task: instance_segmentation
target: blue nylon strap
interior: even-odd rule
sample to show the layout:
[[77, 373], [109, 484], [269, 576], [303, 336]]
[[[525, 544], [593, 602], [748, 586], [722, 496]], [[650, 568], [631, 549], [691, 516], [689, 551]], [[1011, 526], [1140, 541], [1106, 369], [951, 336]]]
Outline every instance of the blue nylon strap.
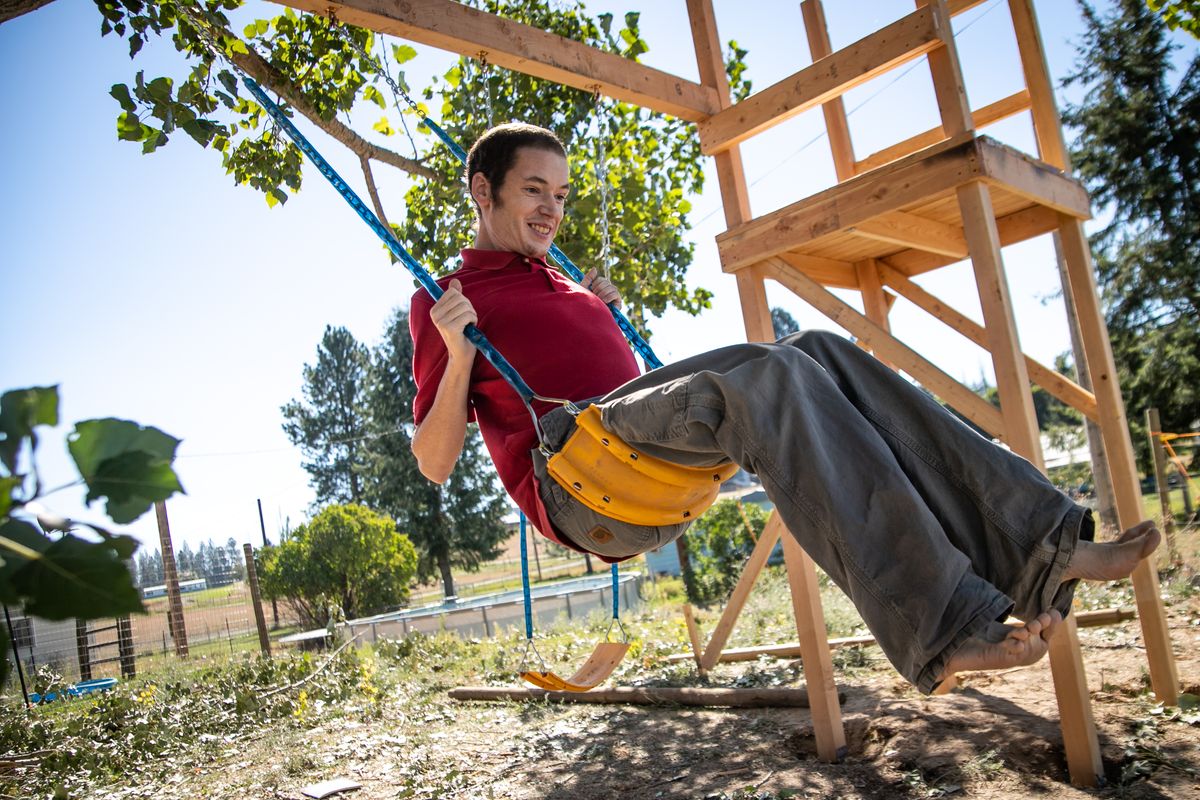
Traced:
[[[644, 340], [624, 314], [610, 303], [609, 308], [614, 320], [631, 345], [642, 357], [648, 369], [655, 369], [661, 367], [663, 363], [656, 356], [648, 343]], [[451, 151], [459, 161], [465, 165], [467, 160], [467, 153], [438, 125], [427, 117], [422, 117], [422, 121]], [[577, 282], [582, 282], [584, 274], [557, 246], [552, 244], [550, 250], [551, 257]]]
[[520, 546], [525, 625], [527, 639], [532, 639], [533, 635], [532, 618], [532, 608], [530, 584], [528, 566], [526, 519], [523, 510], [520, 514]]
[[619, 618], [619, 601], [618, 588], [619, 582], [618, 567], [615, 563], [611, 565], [612, 587], [612, 618], [615, 620]]
[[[442, 296], [443, 291], [433, 278], [399, 242], [390, 230], [358, 196], [283, 113], [253, 79], [243, 75], [245, 85], [272, 118], [284, 131], [383, 242], [392, 253], [422, 285], [435, 301]], [[479, 350], [527, 404], [535, 397], [534, 393], [513, 367], [492, 345], [475, 325], [469, 323], [463, 333]]]

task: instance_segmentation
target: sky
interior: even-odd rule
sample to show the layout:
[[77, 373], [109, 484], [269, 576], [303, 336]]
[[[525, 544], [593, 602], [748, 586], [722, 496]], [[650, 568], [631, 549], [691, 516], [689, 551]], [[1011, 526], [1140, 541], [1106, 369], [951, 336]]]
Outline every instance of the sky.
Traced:
[[[167, 502], [175, 547], [211, 540], [260, 543], [258, 499], [269, 539], [305, 520], [314, 498], [299, 454], [283, 434], [280, 407], [302, 394], [302, 366], [313, 361], [325, 326], [345, 326], [364, 344], [378, 343], [392, 309], [406, 305], [413, 290], [409, 275], [390, 263], [370, 231], [308, 164], [302, 191], [276, 209], [225, 174], [218, 153], [200, 148], [182, 134], [152, 156], [116, 138], [117, 103], [107, 94], [114, 83], [131, 83], [135, 74], [184, 76], [185, 66], [169, 41], [151, 41], [132, 63], [123, 39], [100, 36], [100, 13], [86, 0], [59, 0], [0, 26], [0, 104], [9, 111], [0, 131], [0, 264], [4, 301], [0, 390], [59, 384], [62, 426], [43, 435], [37, 461], [46, 486], [60, 486], [76, 478], [64, 441], [77, 420], [114, 416], [156, 426], [182, 440], [175, 467], [188, 494]], [[735, 282], [720, 271], [714, 237], [725, 230], [719, 192], [708, 158], [709, 179], [691, 214], [696, 251], [688, 282], [714, 291], [713, 308], [696, 318], [674, 312], [650, 323], [655, 351], [667, 362], [745, 339]], [[762, 215], [835, 183], [821, 112], [799, 116], [742, 145], [753, 214]], [[859, 158], [937, 124], [932, 85], [923, 59], [847, 93], [854, 149]], [[720, 36], [747, 49], [748, 76], [760, 90], [810, 63], [797, 2], [714, 0]], [[1046, 364], [1070, 347], [1052, 250], [1046, 238], [1005, 249], [1005, 263], [1023, 347]], [[1021, 89], [1022, 79], [1006, 2], [990, 0], [954, 21], [971, 106], [980, 107]], [[592, 0], [590, 12], [641, 10], [641, 31], [650, 48], [642, 63], [698, 81], [683, 0]], [[989, 360], [981, 350], [901, 299], [892, 312], [892, 330], [950, 374], [970, 383], [992, 375]], [[843, 47], [913, 10], [912, 0], [825, 0], [833, 47]], [[1035, 0], [1050, 69], [1057, 83], [1072, 70], [1082, 22], [1074, 1]], [[923, 277], [918, 282], [976, 320], [981, 318], [969, 266], [962, 263]], [[417, 44], [418, 57], [405, 65], [408, 81], [419, 88], [449, 68], [455, 56]], [[69, 517], [105, 523], [102, 505], [84, 506], [81, 486], [44, 497], [43, 504]], [[304, 132], [361, 195], [361, 171], [340, 145], [301, 122]], [[838, 328], [789, 292], [768, 281], [770, 303], [790, 311], [804, 328]], [[401, 216], [407, 177], [382, 166], [376, 172], [388, 217]], [[1028, 151], [1034, 147], [1028, 114], [986, 128], [986, 134]], [[159, 538], [152, 512], [122, 530], [154, 546]], [[281, 6], [250, 1], [233, 25], [280, 14]], [[369, 137], [379, 109], [364, 108], [353, 115], [354, 129]], [[1079, 101], [1078, 90], [1058, 88], [1059, 100]], [[402, 152], [408, 144], [392, 138], [380, 142]], [[585, 266], [589, 254], [567, 254]]]

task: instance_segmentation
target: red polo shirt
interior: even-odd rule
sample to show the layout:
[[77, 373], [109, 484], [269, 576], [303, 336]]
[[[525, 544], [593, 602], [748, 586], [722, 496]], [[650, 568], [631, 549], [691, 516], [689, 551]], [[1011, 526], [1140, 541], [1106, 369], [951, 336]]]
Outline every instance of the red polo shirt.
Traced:
[[[463, 249], [461, 269], [437, 281], [445, 289], [455, 277], [478, 314], [478, 326], [502, 355], [513, 365], [533, 391], [543, 396], [582, 400], [605, 394], [640, 374], [635, 359], [604, 302], [548, 266], [543, 260], [503, 251]], [[551, 526], [539, 497], [530, 451], [538, 445], [532, 422], [519, 396], [482, 355], [477, 354], [472, 369], [468, 401], [468, 420], [476, 421], [505, 489], [530, 520], [546, 537], [579, 550]], [[418, 389], [414, 404], [414, 419], [419, 425], [433, 404], [448, 358], [443, 340], [430, 318], [432, 298], [421, 288], [411, 298], [410, 327], [414, 342], [413, 370]], [[540, 417], [554, 406], [535, 401], [535, 409]]]

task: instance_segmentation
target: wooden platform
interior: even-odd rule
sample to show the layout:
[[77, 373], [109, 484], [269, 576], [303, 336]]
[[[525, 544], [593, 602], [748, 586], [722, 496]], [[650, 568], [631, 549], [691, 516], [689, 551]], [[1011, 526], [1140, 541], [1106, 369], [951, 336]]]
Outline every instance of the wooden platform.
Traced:
[[980, 180], [990, 193], [1002, 246], [1052, 231], [1060, 225], [1059, 213], [1083, 220], [1090, 217], [1089, 199], [1082, 185], [1059, 170], [983, 135], [968, 132], [856, 177], [796, 203], [732, 228], [716, 238], [724, 271], [734, 273], [776, 256], [825, 286], [859, 288], [854, 263], [872, 259], [879, 259], [910, 277], [969, 257], [957, 188]]

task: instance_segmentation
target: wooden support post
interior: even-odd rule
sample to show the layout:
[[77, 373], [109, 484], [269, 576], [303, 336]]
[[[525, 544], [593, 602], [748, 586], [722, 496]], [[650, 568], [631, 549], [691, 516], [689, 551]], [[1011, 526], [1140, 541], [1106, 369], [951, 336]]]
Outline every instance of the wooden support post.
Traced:
[[1009, 0], [1009, 6], [1026, 84], [1030, 95], [1032, 117], [1040, 156], [1043, 161], [1064, 170], [1070, 170], [1069, 158], [1062, 134], [1059, 115], [1054, 98], [1052, 80], [1047, 69], [1043, 45], [1033, 8], [1032, 0]]
[[80, 676], [80, 680], [92, 680], [92, 674], [89, 641], [89, 633], [87, 620], [76, 618], [76, 639], [78, 664]]
[[[1080, 220], [1060, 214], [1060, 235], [1070, 283], [1069, 288], [1077, 309], [1088, 363], [1100, 413], [1100, 427], [1108, 456], [1120, 527], [1127, 529], [1142, 519], [1141, 494], [1127, 421], [1106, 326], [1095, 282], [1089, 245]], [[1149, 664], [1152, 688], [1158, 700], [1168, 705], [1178, 704], [1179, 684], [1165, 612], [1160, 598], [1157, 573], [1151, 557], [1142, 561], [1132, 575], [1137, 607]]]
[[160, 546], [164, 569], [164, 576], [168, 597], [168, 623], [177, 656], [187, 658], [189, 650], [181, 599], [175, 558], [165, 502], [159, 501], [154, 503], [160, 540]]
[[1006, 434], [1006, 444], [1040, 469], [1044, 469], [1036, 419], [1023, 353], [1020, 348], [1012, 306], [1000, 252], [1000, 246], [993, 208], [988, 190], [982, 182], [976, 181], [956, 189], [985, 321], [985, 331], [997, 381]]
[[[732, 105], [717, 28], [711, 0], [686, 0], [698, 67], [702, 85], [716, 90], [720, 107], [724, 110]], [[714, 158], [727, 227], [733, 227], [749, 220], [751, 216], [748, 189], [739, 148], [736, 144], [718, 153]], [[774, 336], [762, 277], [752, 274], [738, 274], [737, 284], [748, 341], [774, 341]]]
[[786, 533], [782, 536], [784, 553], [798, 637], [802, 652], [803, 666], [819, 759], [828, 762], [838, 761], [846, 754], [846, 738], [841, 716], [815, 567], [811, 559], [791, 535]]
[[777, 513], [772, 513], [741, 574], [737, 583], [704, 651], [701, 661], [702, 670], [710, 670], [716, 664], [733, 628], [737, 618], [744, 606], [753, 585], [784, 530], [784, 525]]
[[244, 543], [243, 547], [247, 580], [250, 588], [252, 602], [262, 655], [269, 657], [271, 653], [271, 646], [264, 612], [262, 604], [252, 544]]
[[[866, 317], [886, 332], [890, 333], [890, 326], [888, 317], [889, 307], [882, 284], [879, 265], [875, 258], [854, 263], [855, 269], [858, 279], [860, 292]], [[893, 363], [883, 358], [879, 359], [895, 372], [896, 367]]]
[[122, 678], [129, 679], [136, 677], [136, 660], [131, 621], [130, 616], [126, 615], [117, 618], [118, 651]]
[[707, 672], [702, 661], [702, 650], [700, 634], [691, 604], [685, 603], [682, 608], [694, 660], [697, 666], [698, 673], [703, 677]]
[[1146, 410], [1147, 437], [1153, 458], [1156, 488], [1160, 505], [1162, 530], [1167, 540], [1169, 557], [1173, 562], [1176, 556], [1174, 516], [1170, 504], [1169, 486], [1167, 482], [1165, 454], [1160, 436], [1162, 432], [1158, 408], [1151, 408]]
[[1069, 614], [1049, 644], [1050, 663], [1056, 698], [1060, 713], [1060, 723], [1071, 781], [1075, 786], [1098, 787], [1103, 779], [1103, 765], [1097, 738], [1079, 642], [1077, 625], [1073, 614]]
[[[822, 105], [835, 170], [839, 183], [856, 175], [856, 163], [843, 100], [840, 95]], [[811, 57], [814, 62], [830, 55], [832, 51], [822, 0], [802, 0], [801, 9]]]

